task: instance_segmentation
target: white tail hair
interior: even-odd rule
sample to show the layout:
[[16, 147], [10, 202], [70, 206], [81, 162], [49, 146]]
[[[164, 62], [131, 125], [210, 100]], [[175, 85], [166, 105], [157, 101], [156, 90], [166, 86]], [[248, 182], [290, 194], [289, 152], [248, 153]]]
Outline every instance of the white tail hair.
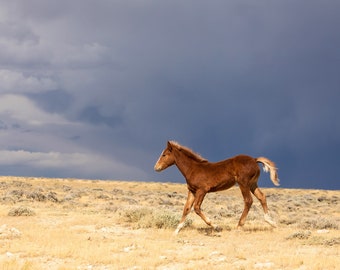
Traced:
[[278, 186], [280, 185], [277, 172], [277, 169], [274, 162], [264, 157], [258, 157], [257, 159], [256, 157], [256, 162], [259, 162], [263, 164], [263, 170], [270, 173], [270, 178], [274, 184], [274, 185]]

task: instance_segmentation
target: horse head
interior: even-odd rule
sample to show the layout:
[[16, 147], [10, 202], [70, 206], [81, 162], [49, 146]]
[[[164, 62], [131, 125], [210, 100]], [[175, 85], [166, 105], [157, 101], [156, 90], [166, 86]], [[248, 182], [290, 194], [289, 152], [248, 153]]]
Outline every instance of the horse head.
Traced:
[[174, 165], [175, 161], [175, 158], [173, 152], [173, 147], [170, 141], [167, 142], [167, 147], [163, 150], [159, 158], [154, 167], [154, 170], [159, 172], [169, 167], [170, 166]]

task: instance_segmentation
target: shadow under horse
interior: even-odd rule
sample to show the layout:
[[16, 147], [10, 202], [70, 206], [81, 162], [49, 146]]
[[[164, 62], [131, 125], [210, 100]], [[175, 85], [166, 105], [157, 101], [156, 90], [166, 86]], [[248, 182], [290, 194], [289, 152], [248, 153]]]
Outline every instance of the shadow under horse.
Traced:
[[186, 180], [188, 189], [188, 195], [180, 222], [175, 231], [176, 235], [184, 226], [185, 220], [193, 206], [194, 211], [210, 226], [216, 229], [209, 218], [207, 218], [201, 209], [201, 205], [206, 194], [210, 192], [214, 192], [229, 189], [237, 183], [238, 184], [244, 199], [244, 209], [238, 223], [238, 227], [242, 227], [245, 223], [246, 218], [253, 201], [251, 193], [259, 200], [263, 208], [265, 221], [275, 228], [276, 224], [270, 217], [265, 195], [258, 187], [258, 179], [260, 175], [260, 169], [258, 163], [262, 163], [264, 171], [270, 173], [270, 178], [275, 185], [279, 186], [279, 181], [276, 167], [274, 162], [264, 157], [255, 158], [245, 155], [240, 155], [218, 162], [209, 162], [201, 156], [190, 149], [174, 141], [168, 141], [167, 146], [162, 152], [154, 167], [155, 171], [161, 171], [175, 164]]

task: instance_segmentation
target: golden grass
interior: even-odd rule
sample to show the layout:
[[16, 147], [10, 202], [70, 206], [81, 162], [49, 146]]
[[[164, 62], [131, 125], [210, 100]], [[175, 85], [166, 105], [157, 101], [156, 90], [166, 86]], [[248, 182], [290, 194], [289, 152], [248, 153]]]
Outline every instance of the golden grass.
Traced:
[[263, 221], [260, 203], [255, 199], [243, 231], [236, 230], [236, 225], [243, 208], [242, 197], [237, 187], [220, 193], [208, 194], [203, 204], [203, 211], [223, 230], [219, 233], [207, 227], [199, 217], [191, 212], [186, 226], [177, 237], [172, 234], [181, 215], [187, 192], [184, 184], [111, 181], [7, 177], [0, 177], [0, 269], [50, 269], [54, 270], [75, 269], [198, 269], [337, 269], [340, 263], [339, 211], [340, 191], [277, 189], [264, 189], [271, 212], [278, 223], [278, 228], [273, 229]]

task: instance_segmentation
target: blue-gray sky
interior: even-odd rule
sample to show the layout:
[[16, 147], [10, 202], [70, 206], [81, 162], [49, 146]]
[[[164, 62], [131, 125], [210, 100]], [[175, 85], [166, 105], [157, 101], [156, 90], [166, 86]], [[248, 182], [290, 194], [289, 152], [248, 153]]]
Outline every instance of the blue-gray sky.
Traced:
[[[340, 141], [340, 33], [340, 2], [335, 0], [317, 1], [312, 0], [290, 1], [155, 1], [61, 0], [57, 1], [35, 0], [0, 1], [0, 175], [10, 175], [184, 182], [176, 167], [160, 173], [153, 172], [153, 166], [168, 139], [174, 140], [195, 150], [212, 162], [243, 153], [255, 156], [266, 156], [277, 163], [282, 187], [340, 189], [339, 165]], [[259, 186], [272, 186], [268, 175], [262, 174]]]

